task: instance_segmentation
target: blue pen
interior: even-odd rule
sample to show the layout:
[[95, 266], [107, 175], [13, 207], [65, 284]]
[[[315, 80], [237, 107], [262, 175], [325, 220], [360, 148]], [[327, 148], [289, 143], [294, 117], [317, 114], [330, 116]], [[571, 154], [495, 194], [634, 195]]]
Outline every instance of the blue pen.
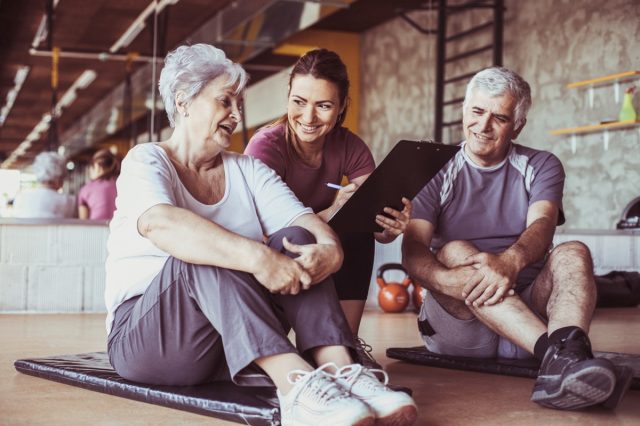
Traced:
[[327, 187], [339, 190], [343, 188], [341, 185], [330, 183], [326, 183], [326, 185]]

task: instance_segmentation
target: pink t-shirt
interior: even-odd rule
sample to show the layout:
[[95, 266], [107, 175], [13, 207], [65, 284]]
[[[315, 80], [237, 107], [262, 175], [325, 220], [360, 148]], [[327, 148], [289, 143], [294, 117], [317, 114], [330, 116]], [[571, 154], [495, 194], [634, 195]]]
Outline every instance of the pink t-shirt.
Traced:
[[108, 220], [112, 219], [115, 210], [116, 184], [114, 179], [105, 180], [99, 179], [86, 183], [80, 190], [78, 196], [78, 205], [86, 206], [89, 210], [89, 219], [94, 220]]
[[322, 164], [317, 168], [310, 167], [300, 160], [286, 143], [284, 132], [284, 125], [279, 125], [262, 129], [252, 137], [244, 153], [258, 158], [275, 171], [305, 205], [312, 208], [316, 212], [322, 211], [330, 206], [334, 200], [337, 191], [326, 186], [326, 183], [340, 184], [344, 175], [350, 180], [371, 173], [375, 168], [375, 163], [371, 153], [364, 141], [347, 129], [343, 127], [332, 130], [326, 137], [323, 149], [323, 157]]

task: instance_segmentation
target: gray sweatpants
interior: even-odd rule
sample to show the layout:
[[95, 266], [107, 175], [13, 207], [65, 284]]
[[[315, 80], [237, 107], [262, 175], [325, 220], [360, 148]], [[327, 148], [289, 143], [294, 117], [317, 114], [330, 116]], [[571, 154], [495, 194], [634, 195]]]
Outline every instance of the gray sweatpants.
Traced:
[[[338, 301], [331, 277], [294, 296], [272, 294], [250, 274], [217, 267], [190, 264], [170, 257], [143, 295], [127, 300], [116, 309], [114, 325], [108, 339], [108, 351], [111, 364], [120, 375], [128, 380], [159, 385], [192, 385], [230, 379], [239, 385], [262, 386], [273, 384], [253, 362], [257, 358], [284, 353], [299, 353], [308, 357], [307, 351], [318, 346], [339, 345], [353, 348], [353, 338]], [[289, 227], [276, 233], [267, 241], [270, 247], [292, 257], [282, 246], [283, 235], [296, 244], [314, 243], [313, 235], [301, 227]], [[295, 348], [286, 335], [291, 328], [295, 331], [296, 343]]]

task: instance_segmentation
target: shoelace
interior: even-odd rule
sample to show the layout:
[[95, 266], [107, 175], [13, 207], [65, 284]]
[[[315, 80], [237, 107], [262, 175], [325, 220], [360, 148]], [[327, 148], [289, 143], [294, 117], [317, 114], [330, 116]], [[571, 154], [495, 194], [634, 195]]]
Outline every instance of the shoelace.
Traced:
[[[388, 384], [388, 375], [384, 370], [378, 369], [368, 369], [359, 364], [353, 364], [342, 367], [338, 370], [334, 376], [337, 379], [342, 379], [348, 383], [352, 387], [358, 382], [363, 385], [372, 390]], [[381, 374], [384, 380], [380, 381], [375, 374]]]
[[366, 343], [362, 338], [358, 337], [356, 337], [356, 350], [360, 353], [366, 356], [372, 362], [377, 364], [377, 362], [373, 357], [371, 354], [372, 350], [372, 346]]
[[337, 370], [337, 365], [331, 362], [325, 364], [310, 372], [302, 370], [293, 370], [288, 373], [287, 379], [290, 383], [295, 385], [302, 381], [302, 388], [296, 396], [296, 400], [299, 396], [304, 395], [319, 403], [326, 403], [333, 399], [343, 398], [349, 396], [341, 388], [334, 383], [333, 376], [326, 372], [325, 370], [330, 367]]

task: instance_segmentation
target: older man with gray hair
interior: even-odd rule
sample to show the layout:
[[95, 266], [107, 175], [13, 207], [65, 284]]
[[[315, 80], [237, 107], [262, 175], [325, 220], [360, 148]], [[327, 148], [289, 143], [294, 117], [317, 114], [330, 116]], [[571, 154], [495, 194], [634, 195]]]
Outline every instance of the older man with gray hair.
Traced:
[[[564, 223], [562, 198], [565, 175], [560, 161], [551, 153], [525, 147], [513, 142], [524, 127], [531, 100], [529, 84], [513, 71], [498, 66], [478, 72], [469, 82], [463, 107], [463, 126], [465, 138], [460, 151], [414, 199], [413, 216], [406, 230], [403, 243], [403, 263], [414, 280], [428, 290], [419, 318], [419, 328], [428, 350], [441, 354], [470, 357], [502, 357], [516, 359], [535, 357], [542, 361], [531, 399], [542, 406], [559, 409], [576, 409], [598, 404], [607, 400], [613, 392], [617, 381], [615, 367], [609, 360], [593, 358], [588, 332], [596, 301], [596, 290], [590, 253], [585, 245], [577, 241], [567, 242], [551, 248], [556, 225]], [[624, 380], [620, 380], [619, 392], [624, 392]]]

